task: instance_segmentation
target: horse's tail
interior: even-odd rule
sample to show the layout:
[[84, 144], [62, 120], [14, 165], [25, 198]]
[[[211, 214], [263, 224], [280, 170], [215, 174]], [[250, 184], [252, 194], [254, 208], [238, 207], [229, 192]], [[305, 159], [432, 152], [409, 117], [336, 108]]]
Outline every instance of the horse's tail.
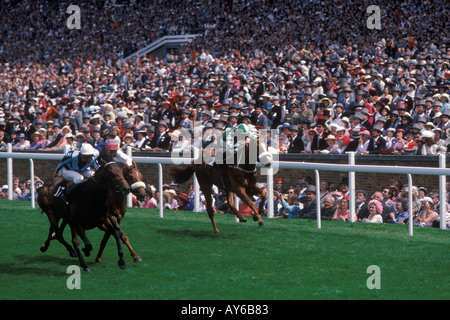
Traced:
[[174, 179], [174, 183], [181, 184], [189, 180], [193, 175], [195, 171], [194, 167], [194, 163], [186, 167], [183, 167], [175, 165], [170, 166], [169, 170], [170, 176]]

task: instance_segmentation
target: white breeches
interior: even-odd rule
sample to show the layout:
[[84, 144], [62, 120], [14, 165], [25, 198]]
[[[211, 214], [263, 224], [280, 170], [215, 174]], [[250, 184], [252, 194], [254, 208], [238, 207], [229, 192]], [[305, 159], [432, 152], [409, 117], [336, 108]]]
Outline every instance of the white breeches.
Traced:
[[92, 176], [91, 171], [85, 171], [81, 173], [79, 173], [75, 171], [66, 169], [67, 168], [62, 168], [59, 172], [58, 176], [63, 177], [67, 181], [72, 181], [76, 184], [78, 184], [82, 182], [86, 179], [91, 177]]
[[129, 166], [133, 165], [132, 164], [132, 159], [127, 154], [120, 150], [117, 150], [117, 153], [115, 159], [116, 162], [125, 163]]

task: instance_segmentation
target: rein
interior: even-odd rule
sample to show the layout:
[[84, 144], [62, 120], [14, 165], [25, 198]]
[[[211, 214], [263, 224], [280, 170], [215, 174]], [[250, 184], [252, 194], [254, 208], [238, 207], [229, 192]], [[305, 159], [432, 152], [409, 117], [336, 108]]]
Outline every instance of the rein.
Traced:
[[230, 166], [230, 168], [237, 169], [245, 173], [253, 173], [257, 171], [257, 169], [256, 168], [252, 170], [246, 170], [238, 166]]
[[[111, 187], [99, 182], [95, 179], [95, 175], [92, 177], [91, 177], [94, 182], [101, 187], [105, 189], [112, 189], [115, 191], [113, 192], [119, 193], [122, 191], [122, 187], [121, 187], [117, 185], [113, 187]], [[105, 168], [109, 165], [116, 164], [116, 163], [114, 160], [103, 165], [103, 168]]]

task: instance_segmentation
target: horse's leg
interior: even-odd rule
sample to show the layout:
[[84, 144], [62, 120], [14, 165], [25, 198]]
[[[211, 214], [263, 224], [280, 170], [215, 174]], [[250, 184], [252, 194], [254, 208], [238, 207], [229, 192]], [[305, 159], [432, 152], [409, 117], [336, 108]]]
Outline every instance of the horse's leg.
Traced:
[[137, 255], [137, 254], [132, 247], [129, 241], [129, 239], [126, 235], [121, 229], [119, 225], [119, 223], [116, 217], [117, 216], [111, 216], [110, 219], [115, 228], [118, 229], [122, 242], [126, 245], [130, 253], [133, 258], [134, 262], [139, 262], [143, 260]]
[[212, 195], [211, 197], [212, 189], [212, 185], [209, 181], [205, 179], [206, 175], [197, 175], [198, 180], [200, 187], [201, 190], [204, 195], [206, 203], [207, 211], [207, 212], [212, 223], [213, 227], [215, 233], [219, 233], [219, 231], [217, 227], [215, 222], [214, 217], [215, 212], [212, 203]]
[[49, 246], [52, 239], [53, 231], [54, 233], [54, 228], [52, 224], [51, 223], [49, 230], [49, 232], [48, 237], [43, 245], [41, 245], [40, 250], [41, 252], [45, 252], [47, 251]]
[[80, 231], [79, 235], [85, 244], [85, 246], [82, 250], [87, 258], [88, 257], [89, 257], [92, 250], [92, 245], [88, 239], [86, 233], [86, 232], [84, 229], [80, 228]]
[[55, 216], [52, 211], [51, 211], [47, 213], [47, 214], [50, 224], [50, 226], [48, 238], [44, 244], [40, 247], [41, 252], [45, 252], [48, 248], [50, 244], [50, 241], [54, 239], [58, 240], [67, 250], [69, 253], [70, 257], [76, 257], [77, 255], [71, 245], [64, 240], [61, 228], [58, 227], [58, 220]]
[[239, 198], [252, 209], [254, 213], [253, 216], [254, 221], [258, 221], [260, 226], [266, 225], [265, 224], [265, 223], [258, 212], [256, 207], [252, 200], [249, 198], [245, 191], [245, 189], [244, 187], [240, 187], [236, 189], [236, 193]]
[[225, 193], [227, 194], [228, 203], [230, 207], [231, 212], [238, 217], [240, 223], [241, 222], [246, 222], [247, 220], [239, 211], [236, 207], [234, 201], [234, 193], [230, 192]]
[[101, 256], [106, 245], [108, 241], [111, 234], [109, 230], [105, 230], [104, 236], [103, 237], [101, 241], [100, 247], [96, 257], [95, 262], [100, 263], [101, 261]]
[[107, 219], [106, 223], [105, 223], [111, 233], [114, 237], [116, 241], [118, 252], [119, 259], [118, 264], [119, 268], [124, 269], [125, 267], [125, 262], [123, 258], [123, 252], [121, 244], [120, 234], [119, 231], [114, 225], [111, 221], [111, 219]]
[[213, 227], [215, 233], [219, 233], [219, 231], [216, 225], [214, 218], [214, 213], [215, 215], [214, 209], [212, 203], [212, 198], [211, 194], [212, 190], [210, 189], [208, 190], [202, 190], [205, 197], [207, 207], [207, 211], [210, 219], [212, 223]]
[[253, 195], [258, 196], [259, 194], [261, 200], [259, 204], [258, 212], [261, 217], [265, 211], [264, 206], [265, 203], [268, 198], [268, 194], [266, 189], [262, 189], [255, 185], [250, 187], [249, 187], [247, 191], [247, 195], [251, 196]]
[[78, 237], [77, 228], [76, 226], [70, 225], [72, 236], [72, 243], [79, 260], [80, 265], [83, 269], [84, 271], [89, 272], [90, 272], [90, 270], [86, 264], [84, 260], [80, 251], [79, 245], [79, 241]]

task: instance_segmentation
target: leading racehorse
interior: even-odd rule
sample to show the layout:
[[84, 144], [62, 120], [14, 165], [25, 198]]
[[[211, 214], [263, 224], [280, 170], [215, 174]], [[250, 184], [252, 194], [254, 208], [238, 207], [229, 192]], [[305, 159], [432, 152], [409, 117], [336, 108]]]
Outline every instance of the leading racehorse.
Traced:
[[[235, 206], [234, 201], [234, 193], [247, 205], [252, 209], [253, 220], [258, 222], [260, 226], [266, 225], [261, 216], [264, 210], [264, 205], [267, 198], [267, 191], [257, 186], [257, 175], [256, 162], [253, 158], [252, 153], [256, 151], [261, 162], [261, 156], [266, 157], [265, 164], [270, 165], [272, 159], [268, 157], [267, 146], [258, 139], [255, 139], [241, 145], [242, 149], [235, 153], [234, 160], [235, 165], [222, 164], [224, 165], [209, 165], [202, 158], [202, 163], [199, 164], [193, 163], [185, 167], [174, 165], [170, 166], [170, 172], [175, 183], [181, 184], [189, 180], [195, 172], [201, 190], [205, 197], [208, 214], [213, 226], [214, 232], [219, 232], [214, 219], [214, 209], [212, 203], [212, 186], [215, 185], [226, 192], [227, 197], [231, 212], [237, 216], [240, 222], [245, 222], [246, 220]], [[254, 195], [259, 195], [261, 201], [258, 209], [250, 197]]]

